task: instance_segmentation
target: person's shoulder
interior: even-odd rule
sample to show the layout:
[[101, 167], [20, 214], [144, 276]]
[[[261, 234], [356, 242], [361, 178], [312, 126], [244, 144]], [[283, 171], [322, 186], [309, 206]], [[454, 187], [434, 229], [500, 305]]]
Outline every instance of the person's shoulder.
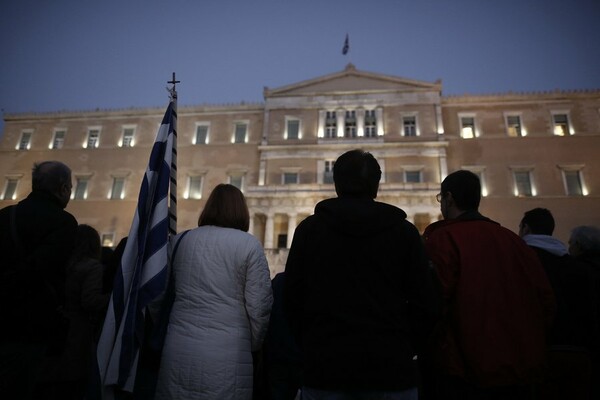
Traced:
[[378, 212], [383, 213], [391, 217], [401, 219], [406, 219], [407, 215], [405, 211], [398, 207], [394, 205], [387, 203], [375, 201], [374, 200], [373, 204], [376, 208]]

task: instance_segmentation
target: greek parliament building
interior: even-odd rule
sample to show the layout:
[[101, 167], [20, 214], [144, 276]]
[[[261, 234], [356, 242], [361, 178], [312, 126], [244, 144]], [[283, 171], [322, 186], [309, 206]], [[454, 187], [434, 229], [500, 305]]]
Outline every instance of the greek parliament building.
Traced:
[[[335, 196], [332, 175], [333, 161], [345, 151], [361, 147], [376, 156], [383, 171], [378, 200], [403, 208], [421, 233], [428, 224], [442, 218], [436, 198], [442, 179], [453, 170], [468, 169], [479, 175], [482, 185], [481, 212], [515, 232], [524, 212], [537, 206], [551, 209], [558, 225], [554, 235], [566, 242], [572, 227], [584, 224], [600, 225], [600, 90], [443, 96], [441, 82], [426, 82], [362, 71], [349, 63], [342, 71], [281, 87], [264, 89], [264, 103], [252, 104], [180, 106], [178, 110], [178, 231], [195, 227], [205, 201], [216, 184], [228, 182], [240, 188], [246, 196], [251, 215], [250, 232], [263, 242], [273, 273], [283, 269], [296, 225], [323, 199]], [[74, 184], [72, 199], [67, 208], [80, 222], [92, 225], [100, 232], [104, 245], [114, 246], [129, 232], [141, 182], [155, 137], [166, 107], [162, 108], [11, 114], [5, 115], [5, 129], [0, 144], [0, 208], [24, 199], [31, 190], [31, 169], [34, 161], [61, 160], [72, 168]]]

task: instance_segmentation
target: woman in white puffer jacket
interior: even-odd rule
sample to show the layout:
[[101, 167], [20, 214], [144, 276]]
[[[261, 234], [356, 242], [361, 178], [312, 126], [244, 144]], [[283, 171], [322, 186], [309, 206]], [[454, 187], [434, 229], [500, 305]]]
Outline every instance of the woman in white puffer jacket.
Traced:
[[249, 226], [249, 213], [243, 194], [235, 186], [222, 184], [213, 190], [199, 219], [199, 227], [177, 236], [172, 240], [174, 244], [181, 240], [173, 258], [171, 276], [174, 281], [175, 296], [163, 349], [155, 399], [251, 399], [253, 386], [253, 361], [251, 352], [259, 349], [266, 334], [272, 302], [272, 295], [269, 270], [262, 246], [255, 237], [247, 233]]

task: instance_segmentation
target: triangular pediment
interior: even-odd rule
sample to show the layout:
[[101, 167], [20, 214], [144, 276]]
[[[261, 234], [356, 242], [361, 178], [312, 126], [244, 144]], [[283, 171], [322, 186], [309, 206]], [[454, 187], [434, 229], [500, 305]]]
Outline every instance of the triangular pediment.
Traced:
[[417, 91], [441, 91], [441, 82], [437, 81], [435, 83], [413, 80], [357, 70], [352, 64], [348, 64], [344, 70], [339, 72], [304, 81], [272, 89], [265, 88], [264, 93], [264, 98], [273, 97], [300, 96], [337, 94], [362, 93], [398, 92]]

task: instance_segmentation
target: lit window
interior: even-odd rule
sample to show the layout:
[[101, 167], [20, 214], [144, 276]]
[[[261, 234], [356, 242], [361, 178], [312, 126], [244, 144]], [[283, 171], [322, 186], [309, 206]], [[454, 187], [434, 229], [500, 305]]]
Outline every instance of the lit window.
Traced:
[[32, 132], [27, 131], [23, 131], [25, 132], [22, 132], [21, 138], [18, 145], [18, 150], [26, 150], [30, 149]]
[[129, 127], [123, 129], [122, 141], [121, 142], [121, 147], [133, 147], [134, 145], [134, 140], [135, 128]]
[[235, 126], [234, 141], [232, 142], [237, 143], [246, 143], [247, 137], [247, 123], [236, 123]]
[[54, 137], [51, 146], [52, 149], [59, 149], [63, 148], [65, 135], [65, 131], [63, 130], [58, 130], [54, 132]]
[[103, 233], [101, 237], [101, 243], [103, 247], [113, 247], [114, 245], [114, 233]]
[[346, 138], [355, 138], [357, 134], [356, 127], [356, 113], [353, 109], [353, 111], [346, 111], [345, 115], [344, 128], [344, 134]]
[[198, 145], [203, 145], [208, 143], [208, 136], [209, 126], [207, 125], [197, 125], [196, 128], [195, 140], [193, 144]]
[[484, 174], [485, 167], [481, 166], [473, 165], [468, 165], [466, 166], [462, 166], [462, 169], [467, 170], [477, 175], [480, 181], [481, 191], [481, 195], [485, 197], [486, 196], [488, 196], [488, 191], [485, 176], [485, 172]]
[[365, 115], [365, 122], [364, 120], [365, 128], [365, 132], [364, 136], [367, 137], [377, 137], [376, 114], [375, 110], [366, 110]]
[[328, 138], [335, 138], [337, 135], [337, 121], [336, 112], [334, 111], [327, 111], [326, 113], [325, 124], [325, 137]]
[[18, 179], [10, 178], [9, 177], [6, 181], [4, 190], [2, 198], [4, 200], [15, 200], [16, 198], [16, 190], [18, 183]]
[[79, 200], [83, 200], [87, 198], [87, 192], [89, 180], [88, 178], [78, 177], [76, 179], [76, 183], [75, 190], [73, 194], [73, 199]]
[[286, 139], [299, 139], [299, 129], [300, 121], [296, 119], [289, 119], [287, 120], [286, 129]]
[[404, 172], [405, 178], [405, 182], [408, 183], [418, 183], [422, 182], [422, 176], [421, 171], [417, 170], [413, 171], [406, 171]]
[[243, 175], [230, 175], [229, 178], [229, 183], [237, 188], [241, 191], [243, 190]]
[[113, 179], [113, 183], [110, 195], [110, 199], [114, 200], [123, 199], [124, 197], [124, 186], [125, 178], [119, 177], [114, 177]]
[[581, 175], [581, 171], [577, 170], [564, 170], [563, 173], [565, 186], [566, 190], [566, 194], [570, 196], [580, 196], [584, 195], [584, 189]]
[[188, 192], [186, 198], [191, 199], [201, 199], [202, 195], [202, 185], [203, 181], [202, 176], [198, 175], [193, 176], [189, 176], [188, 181]]
[[525, 132], [522, 129], [520, 116], [516, 115], [511, 115], [506, 117], [507, 132], [509, 137], [518, 137], [525, 136]]
[[283, 184], [287, 185], [288, 184], [298, 184], [299, 182], [299, 176], [297, 172], [284, 172], [282, 177], [283, 183]]
[[87, 142], [85, 146], [87, 148], [97, 148], [99, 144], [99, 140], [100, 130], [98, 129], [89, 129], [88, 131], [88, 135]]
[[417, 136], [417, 132], [416, 117], [414, 116], [407, 116], [403, 117], [403, 132], [404, 136]]
[[561, 136], [565, 136], [570, 134], [570, 129], [568, 115], [566, 114], [553, 114], [553, 131], [554, 135]]
[[323, 179], [323, 183], [327, 184], [331, 184], [334, 183], [333, 176], [333, 171], [334, 161], [332, 160], [326, 160], [324, 163]]
[[515, 189], [515, 195], [520, 196], [529, 197], [534, 195], [531, 179], [531, 175], [530, 171], [514, 171]]
[[464, 117], [460, 117], [461, 129], [461, 137], [467, 139], [473, 138], [476, 137], [475, 121], [474, 117], [466, 116], [462, 116]]

